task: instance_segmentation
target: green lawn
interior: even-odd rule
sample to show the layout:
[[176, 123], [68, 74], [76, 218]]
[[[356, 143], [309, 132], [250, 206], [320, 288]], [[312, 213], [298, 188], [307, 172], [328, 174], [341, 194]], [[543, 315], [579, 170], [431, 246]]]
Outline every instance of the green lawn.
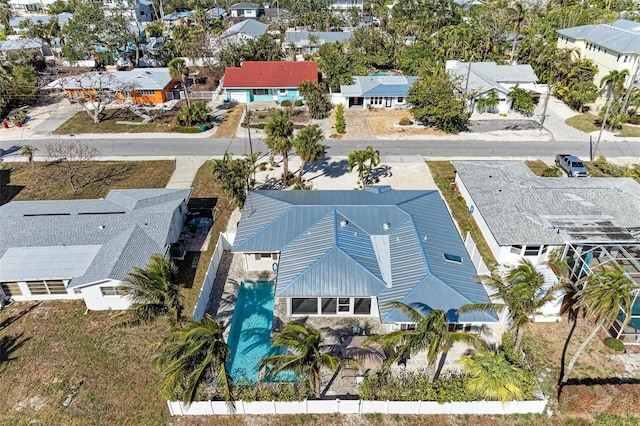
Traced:
[[636, 126], [624, 125], [623, 126], [620, 132], [615, 135], [615, 136], [620, 137], [640, 137], [640, 127]]
[[455, 174], [453, 165], [447, 161], [428, 161], [427, 163], [434, 180], [444, 197], [454, 218], [461, 230], [463, 238], [469, 231], [478, 248], [478, 249], [488, 267], [491, 268], [496, 265], [496, 261], [480, 230], [469, 212], [469, 209], [464, 200], [455, 186]]
[[588, 113], [584, 113], [572, 117], [566, 120], [566, 124], [579, 130], [583, 132], [588, 133], [599, 130], [600, 126], [596, 123], [600, 121], [599, 117]]
[[525, 163], [533, 172], [536, 176], [542, 176], [542, 172], [548, 168], [549, 167], [547, 164], [540, 160], [535, 160], [533, 161], [525, 161]]

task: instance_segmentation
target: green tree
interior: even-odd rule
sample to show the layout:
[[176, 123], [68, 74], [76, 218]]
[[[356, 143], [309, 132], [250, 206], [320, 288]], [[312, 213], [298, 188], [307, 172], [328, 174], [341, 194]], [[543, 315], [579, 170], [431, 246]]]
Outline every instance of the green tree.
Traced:
[[523, 399], [523, 390], [521, 389], [522, 377], [522, 371], [517, 366], [512, 364], [507, 360], [502, 352], [495, 352], [487, 350], [477, 351], [471, 356], [464, 356], [459, 361], [463, 367], [463, 374], [469, 376], [466, 381], [466, 386], [468, 390], [474, 393], [484, 400], [495, 400], [503, 402]]
[[271, 341], [273, 347], [282, 347], [287, 352], [268, 357], [262, 360], [260, 364], [261, 368], [266, 368], [266, 377], [274, 377], [278, 374], [285, 371], [293, 371], [301, 380], [306, 380], [311, 388], [315, 390], [316, 399], [321, 397], [321, 386], [320, 373], [322, 368], [326, 368], [332, 371], [336, 370], [339, 366], [347, 364], [359, 366], [354, 360], [335, 356], [330, 353], [336, 346], [325, 344], [320, 332], [311, 326], [296, 322], [290, 322], [285, 325], [281, 331], [274, 334]]
[[178, 284], [176, 282], [177, 269], [176, 265], [159, 254], [155, 254], [149, 260], [145, 268], [135, 267], [125, 279], [122, 288], [124, 294], [130, 297], [132, 304], [129, 310], [123, 314], [130, 317], [124, 325], [134, 325], [151, 322], [161, 316], [170, 316], [172, 324], [181, 324], [182, 318], [183, 306]]
[[495, 292], [489, 298], [501, 298], [503, 303], [489, 302], [463, 305], [458, 312], [483, 311], [494, 311], [499, 312], [508, 309], [511, 324], [509, 329], [516, 332], [515, 351], [519, 350], [521, 346], [523, 330], [523, 326], [530, 322], [530, 318], [539, 313], [542, 307], [549, 302], [555, 300], [558, 287], [554, 286], [545, 291], [544, 277], [528, 259], [522, 258], [516, 266], [508, 270], [503, 274], [496, 270], [492, 271], [491, 275], [480, 277], [481, 281]]
[[514, 25], [514, 29], [513, 40], [510, 57], [511, 64], [515, 63], [515, 53], [518, 39], [519, 39], [522, 28], [523, 23], [527, 15], [527, 11], [520, 1], [518, 1], [509, 9], [511, 13], [511, 18]]
[[629, 74], [629, 70], [613, 70], [606, 76], [602, 78], [600, 85], [601, 89], [606, 95], [606, 107], [603, 113], [601, 110], [602, 126], [601, 131], [596, 146], [599, 141], [601, 136], [602, 130], [606, 127], [611, 130], [615, 127], [611, 123], [617, 120], [609, 120], [609, 115], [611, 111], [619, 111], [619, 108], [613, 108], [612, 107], [614, 103], [618, 102], [618, 107], [620, 106], [619, 101], [624, 90], [625, 82]]
[[124, 50], [124, 46], [135, 41], [135, 36], [129, 29], [128, 21], [121, 10], [117, 9], [110, 10], [108, 17], [100, 4], [91, 2], [82, 2], [77, 4], [74, 15], [62, 29], [61, 34], [64, 40], [62, 52], [66, 59], [72, 62], [88, 59], [95, 52], [95, 46], [99, 45], [113, 53]]
[[315, 162], [321, 159], [325, 153], [325, 147], [321, 142], [323, 138], [323, 134], [319, 128], [315, 126], [306, 126], [298, 132], [295, 137], [293, 143], [296, 153], [300, 157], [302, 162], [297, 180], [301, 181], [304, 173], [304, 168], [306, 164]]
[[149, 37], [160, 37], [164, 34], [165, 28], [164, 23], [160, 20], [156, 20], [152, 22], [149, 22], [145, 28], [146, 33], [148, 38]]
[[598, 98], [598, 87], [591, 81], [576, 81], [569, 86], [564, 99], [569, 106], [581, 113], [584, 112], [585, 104], [593, 102]]
[[568, 381], [572, 370], [578, 358], [600, 329], [606, 325], [614, 322], [620, 314], [624, 316], [621, 326], [623, 330], [630, 321], [632, 313], [634, 294], [640, 291], [640, 285], [629, 277], [624, 269], [617, 266], [611, 268], [605, 267], [588, 276], [582, 288], [574, 296], [577, 308], [582, 310], [586, 313], [595, 317], [595, 323], [590, 333], [580, 345], [570, 360], [560, 381], [561, 386]]
[[[426, 352], [426, 359], [430, 367], [435, 364], [440, 354], [449, 350], [454, 343], [459, 341], [477, 344], [479, 340], [474, 336], [464, 332], [453, 332], [449, 331], [445, 312], [441, 310], [433, 310], [425, 315], [417, 308], [400, 302], [391, 302], [389, 306], [398, 309], [408, 317], [409, 321], [415, 324], [415, 329], [409, 330], [397, 330], [390, 333], [371, 336], [366, 340], [364, 344], [379, 343], [383, 349], [391, 354], [383, 363], [383, 368], [388, 369], [393, 363], [410, 358], [419, 353]], [[432, 374], [430, 379], [434, 379], [436, 374]]]
[[163, 392], [167, 398], [176, 399], [181, 399], [189, 403], [195, 400], [201, 385], [206, 384], [213, 380], [222, 397], [232, 404], [233, 398], [232, 390], [233, 388], [232, 379], [226, 367], [230, 352], [230, 348], [224, 340], [224, 322], [215, 320], [207, 313], [201, 321], [190, 319], [184, 327], [172, 329], [159, 346], [157, 355], [153, 359], [154, 365], [160, 369], [164, 377]]
[[223, 159], [213, 160], [213, 177], [220, 186], [223, 192], [228, 198], [229, 204], [235, 208], [242, 208], [244, 204], [249, 191], [253, 189], [254, 181], [252, 177], [256, 167], [256, 163], [259, 153], [247, 154], [244, 158], [238, 159], [234, 159], [232, 153], [225, 153]]
[[35, 153], [38, 149], [32, 145], [26, 144], [21, 147], [20, 155], [26, 157], [28, 162], [31, 166], [31, 170], [33, 173], [34, 169], [34, 155]]
[[467, 110], [466, 102], [463, 96], [463, 91], [459, 86], [458, 82], [452, 79], [447, 73], [438, 72], [433, 74], [427, 74], [419, 78], [413, 85], [409, 91], [407, 101], [411, 107], [411, 112], [417, 121], [434, 126], [448, 133], [458, 133], [467, 128], [469, 122], [470, 114]]
[[38, 38], [48, 44], [50, 43], [52, 39], [59, 37], [61, 29], [57, 17], [53, 16], [46, 23], [41, 20], [34, 22], [31, 20], [25, 20], [20, 22], [20, 27], [24, 29], [23, 36], [29, 38]]
[[480, 97], [477, 101], [476, 105], [477, 109], [483, 112], [485, 111], [494, 112], [499, 103], [499, 97], [494, 89], [489, 92], [489, 93], [484, 96]]
[[181, 85], [184, 93], [188, 108], [190, 109], [190, 99], [188, 93], [187, 82], [187, 78], [189, 73], [189, 69], [186, 65], [185, 61], [180, 58], [175, 58], [168, 62], [169, 73], [172, 79], [181, 81]]
[[336, 131], [340, 134], [341, 134], [345, 133], [346, 129], [346, 125], [344, 113], [344, 108], [342, 104], [338, 104], [336, 107], [335, 121], [335, 125]]
[[348, 154], [348, 166], [350, 171], [357, 170], [359, 181], [363, 187], [368, 183], [373, 168], [380, 164], [380, 154], [378, 150], [375, 150], [373, 146], [369, 145], [363, 150], [357, 150]]
[[328, 87], [333, 92], [340, 92], [340, 85], [345, 85], [352, 84], [352, 78], [354, 74], [353, 67], [344, 44], [336, 42], [337, 43], [326, 43], [320, 46], [318, 50], [318, 62], [319, 68]]
[[327, 117], [331, 108], [331, 103], [328, 96], [326, 86], [323, 84], [310, 81], [304, 81], [299, 88], [299, 92], [304, 98], [310, 114], [313, 119], [322, 119]]
[[283, 183], [285, 187], [287, 186], [288, 170], [288, 155], [293, 146], [293, 124], [290, 120], [290, 116], [289, 112], [281, 109], [275, 109], [269, 120], [266, 124], [264, 129], [267, 135], [264, 141], [265, 145], [270, 149], [272, 159], [275, 154], [281, 154], [283, 157]]
[[192, 104], [185, 107], [181, 111], [176, 117], [176, 121], [179, 125], [186, 126], [191, 126], [198, 123], [204, 123], [208, 122], [211, 110], [204, 101], [197, 101]]
[[530, 92], [526, 90], [521, 88], [517, 85], [509, 91], [508, 95], [512, 102], [511, 108], [527, 116], [531, 116], [535, 108], [535, 104], [532, 96]]
[[461, 21], [460, 8], [451, 0], [408, 0], [401, 3], [395, 3], [391, 11], [392, 18], [395, 25], [403, 34], [423, 34], [427, 35], [432, 34], [444, 27], [457, 24]]

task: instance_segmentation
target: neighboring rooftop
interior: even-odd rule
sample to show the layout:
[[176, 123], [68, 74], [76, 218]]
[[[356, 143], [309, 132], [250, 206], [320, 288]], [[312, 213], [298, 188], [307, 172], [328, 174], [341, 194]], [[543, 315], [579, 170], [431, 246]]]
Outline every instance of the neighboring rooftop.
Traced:
[[240, 67], [227, 67], [225, 73], [223, 86], [226, 88], [298, 88], [304, 81], [311, 81], [316, 82], [318, 79], [318, 66], [317, 62], [311, 61], [244, 61]]
[[221, 36], [222, 39], [239, 34], [241, 34], [257, 38], [266, 33], [268, 29], [268, 25], [253, 19], [246, 19], [235, 24], [228, 28]]
[[630, 178], [556, 178], [538, 177], [522, 162], [470, 162], [454, 161], [454, 166], [458, 175], [497, 242], [500, 246], [519, 245], [561, 245], [568, 242], [621, 243], [638, 241], [633, 236], [640, 228], [640, 184]]
[[438, 191], [409, 191], [391, 190], [387, 188], [376, 191], [283, 191], [263, 190], [251, 192], [245, 204], [232, 251], [249, 253], [280, 252], [276, 297], [374, 296], [378, 298], [381, 321], [388, 323], [408, 321], [399, 310], [389, 308], [388, 302], [399, 301], [416, 306], [425, 311], [440, 309], [446, 311], [449, 322], [492, 322], [497, 320], [493, 313], [473, 312], [457, 315], [456, 311], [462, 305], [489, 301], [486, 291], [476, 277], [477, 273], [461, 240], [456, 228]]
[[75, 287], [104, 279], [122, 280], [135, 267], [143, 267], [153, 253], [164, 253], [167, 244], [174, 212], [190, 195], [190, 189], [139, 189], [135, 190], [111, 190], [104, 199], [87, 200], [39, 201], [13, 201], [0, 207], [0, 229], [12, 231], [2, 233], [0, 240], [0, 281], [56, 279], [73, 279], [68, 286]]
[[0, 41], [0, 51], [7, 52], [17, 50], [41, 49], [43, 45], [42, 41], [38, 39], [18, 39], [12, 40]]
[[509, 89], [502, 84], [515, 84], [536, 83], [538, 79], [532, 67], [528, 64], [510, 65], [499, 65], [494, 62], [473, 62], [469, 68], [469, 62], [447, 61], [446, 70], [455, 77], [461, 78], [466, 83], [467, 74], [469, 73], [468, 86], [468, 90], [472, 92], [476, 91], [485, 92], [492, 89], [505, 93], [509, 93]]
[[623, 54], [640, 54], [640, 23], [623, 19], [619, 19], [611, 24], [600, 24], [588, 25], [556, 30], [561, 35], [576, 40], [584, 40], [601, 47]]
[[285, 31], [284, 42], [286, 46], [289, 43], [302, 43], [309, 44], [309, 37], [315, 37], [318, 41], [319, 44], [336, 42], [342, 42], [347, 40], [352, 37], [352, 32], [320, 32], [298, 31]]
[[258, 9], [262, 7], [258, 4], [249, 2], [240, 2], [234, 4], [229, 8], [232, 10], [237, 10], [254, 9]]
[[61, 88], [65, 89], [86, 88], [100, 87], [105, 88], [109, 88], [115, 91], [121, 90], [125, 87], [130, 87], [130, 90], [164, 90], [172, 81], [168, 68], [136, 68], [129, 71], [94, 71], [74, 76], [65, 77], [54, 81], [43, 87], [46, 89], [52, 89]]
[[354, 85], [341, 86], [341, 92], [344, 97], [361, 97], [384, 96], [406, 96], [410, 88], [418, 78], [414, 76], [357, 76], [353, 78]]

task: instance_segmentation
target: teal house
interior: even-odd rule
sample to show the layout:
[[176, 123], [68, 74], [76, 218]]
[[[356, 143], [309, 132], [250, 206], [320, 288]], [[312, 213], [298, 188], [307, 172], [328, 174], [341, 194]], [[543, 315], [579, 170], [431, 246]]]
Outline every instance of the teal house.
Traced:
[[281, 102], [287, 100], [293, 102], [301, 98], [297, 88], [305, 81], [318, 82], [318, 67], [317, 62], [311, 61], [247, 61], [242, 63], [240, 67], [228, 67], [225, 72], [223, 84], [227, 101], [233, 102], [248, 103], [256, 101], [272, 101]]

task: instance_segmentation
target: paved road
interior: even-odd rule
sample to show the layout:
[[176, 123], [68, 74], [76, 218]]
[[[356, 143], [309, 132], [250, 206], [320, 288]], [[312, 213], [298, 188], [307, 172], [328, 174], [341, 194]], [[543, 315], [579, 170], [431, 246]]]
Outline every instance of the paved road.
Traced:
[[[570, 153], [580, 156], [585, 160], [589, 159], [589, 140], [564, 142], [556, 141], [489, 141], [465, 140], [326, 140], [328, 156], [345, 156], [351, 151], [373, 145], [380, 151], [382, 156], [413, 156], [417, 155], [428, 158], [531, 158], [552, 157], [557, 153]], [[103, 156], [129, 157], [134, 156], [170, 157], [181, 156], [222, 156], [226, 150], [238, 155], [249, 151], [247, 140], [238, 139], [182, 138], [118, 138], [84, 139], [78, 135], [73, 137], [99, 149]], [[598, 155], [603, 155], [609, 158], [624, 158], [640, 159], [640, 142], [606, 141], [600, 144]], [[23, 142], [16, 140], [0, 141], [0, 157], [16, 155]], [[48, 141], [43, 139], [32, 139], [27, 143], [39, 149], [38, 154], [45, 155]], [[268, 152], [261, 141], [254, 139], [254, 151]]]

